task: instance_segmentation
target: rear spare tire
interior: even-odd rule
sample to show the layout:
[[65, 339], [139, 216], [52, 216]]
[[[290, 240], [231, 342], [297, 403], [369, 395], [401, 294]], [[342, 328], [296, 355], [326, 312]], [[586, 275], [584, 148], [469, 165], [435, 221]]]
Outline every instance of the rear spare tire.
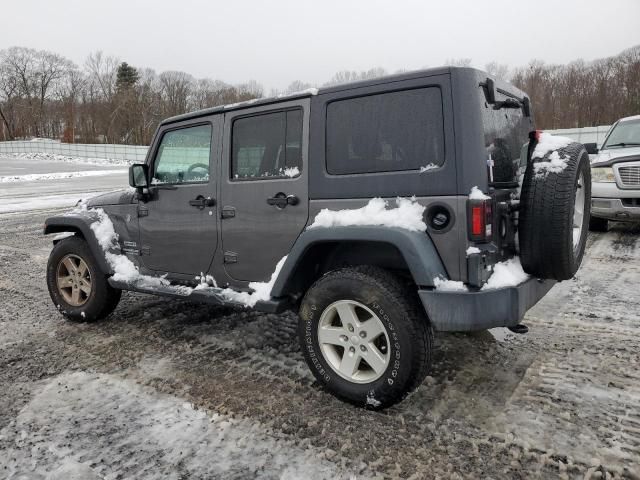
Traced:
[[534, 159], [528, 164], [523, 181], [520, 204], [519, 237], [521, 263], [525, 272], [542, 279], [566, 280], [573, 277], [580, 266], [584, 253], [590, 216], [591, 190], [591, 175], [588, 155], [582, 144], [573, 142], [565, 146], [545, 153], [543, 157]]

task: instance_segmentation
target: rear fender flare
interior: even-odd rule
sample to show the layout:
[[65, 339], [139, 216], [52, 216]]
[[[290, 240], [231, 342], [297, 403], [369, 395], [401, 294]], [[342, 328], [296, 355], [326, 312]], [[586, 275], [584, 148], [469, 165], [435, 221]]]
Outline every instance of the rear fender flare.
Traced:
[[351, 241], [364, 242], [379, 242], [394, 246], [403, 257], [416, 285], [423, 287], [434, 287], [434, 278], [439, 277], [449, 278], [446, 270], [431, 239], [426, 232], [413, 231], [397, 228], [374, 226], [347, 226], [341, 227], [307, 229], [297, 239], [286, 259], [271, 291], [271, 296], [276, 298], [288, 294], [291, 290], [290, 280], [295, 274], [305, 256], [313, 246], [324, 243], [347, 242]]

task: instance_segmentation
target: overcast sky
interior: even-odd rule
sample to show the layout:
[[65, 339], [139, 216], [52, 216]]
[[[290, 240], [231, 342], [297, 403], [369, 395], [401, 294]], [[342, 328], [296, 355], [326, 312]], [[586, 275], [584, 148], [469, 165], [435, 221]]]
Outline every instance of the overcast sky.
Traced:
[[451, 58], [471, 58], [478, 67], [493, 60], [513, 66], [523, 65], [535, 58], [551, 63], [566, 63], [577, 58], [589, 60], [613, 55], [640, 42], [640, 0], [537, 0], [528, 2], [513, 0], [440, 0], [436, 1], [398, 0], [325, 0], [321, 1], [291, 0], [262, 1], [254, 0], [144, 0], [4, 0], [0, 13], [0, 49], [16, 45], [57, 52], [81, 65], [90, 51], [101, 50], [139, 67], [149, 67], [157, 70], [183, 70], [197, 77], [211, 77], [235, 84], [254, 78], [267, 88], [283, 88], [296, 79], [312, 83], [323, 83], [339, 70], [365, 70], [379, 65], [390, 71], [436, 66]]

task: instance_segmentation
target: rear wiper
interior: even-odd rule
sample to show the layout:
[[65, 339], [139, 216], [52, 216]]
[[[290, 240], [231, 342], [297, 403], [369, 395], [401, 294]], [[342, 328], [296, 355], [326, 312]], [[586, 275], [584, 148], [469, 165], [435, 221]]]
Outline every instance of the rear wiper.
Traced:
[[604, 149], [612, 147], [617, 147], [636, 146], [640, 146], [640, 143], [634, 142], [623, 142], [614, 144], [606, 145], [602, 148]]
[[496, 101], [493, 106], [493, 110], [497, 110], [505, 108], [510, 108], [517, 109], [521, 108], [522, 104], [521, 102], [515, 99], [511, 98], [508, 98], [503, 101]]

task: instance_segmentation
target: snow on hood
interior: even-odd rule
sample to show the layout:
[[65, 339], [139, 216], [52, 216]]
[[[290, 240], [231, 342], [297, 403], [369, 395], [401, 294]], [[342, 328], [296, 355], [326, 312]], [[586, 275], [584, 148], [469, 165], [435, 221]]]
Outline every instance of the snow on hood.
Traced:
[[618, 158], [632, 156], [636, 155], [640, 155], [640, 147], [627, 147], [625, 148], [620, 148], [606, 149], [599, 152], [591, 161], [591, 165], [607, 162], [614, 160]]

